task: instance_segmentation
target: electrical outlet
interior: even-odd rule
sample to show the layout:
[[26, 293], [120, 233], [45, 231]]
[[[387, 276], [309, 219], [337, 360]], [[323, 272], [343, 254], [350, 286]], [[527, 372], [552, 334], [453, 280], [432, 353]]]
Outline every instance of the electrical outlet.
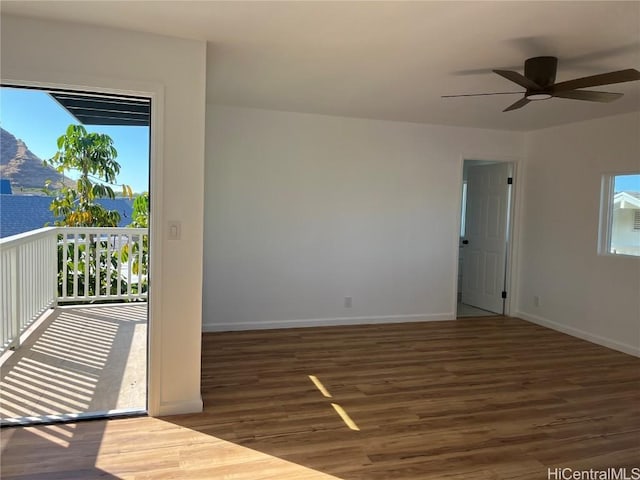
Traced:
[[347, 308], [351, 308], [352, 306], [352, 297], [348, 296], [346, 297], [344, 297], [344, 307]]
[[533, 297], [533, 303], [535, 307], [539, 307], [541, 302], [540, 301], [540, 297], [536, 295], [536, 296]]

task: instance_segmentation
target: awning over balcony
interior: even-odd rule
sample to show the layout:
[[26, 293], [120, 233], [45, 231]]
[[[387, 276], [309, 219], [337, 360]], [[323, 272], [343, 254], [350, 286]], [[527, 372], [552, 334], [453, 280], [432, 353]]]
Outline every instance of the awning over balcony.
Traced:
[[71, 114], [80, 123], [86, 125], [150, 126], [150, 117], [151, 103], [150, 99], [136, 97], [88, 94], [76, 92], [48, 91], [49, 95]]

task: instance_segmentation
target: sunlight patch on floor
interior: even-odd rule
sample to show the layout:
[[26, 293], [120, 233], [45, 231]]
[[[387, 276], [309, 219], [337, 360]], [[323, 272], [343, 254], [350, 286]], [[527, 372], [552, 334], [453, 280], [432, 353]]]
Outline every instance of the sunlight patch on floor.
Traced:
[[313, 382], [317, 389], [321, 392], [324, 397], [331, 398], [332, 396], [322, 382], [314, 375], [309, 375], [309, 379]]
[[[357, 425], [344, 409], [340, 405], [336, 403], [331, 403], [331, 404], [335, 411], [340, 417], [348, 428], [355, 431], [360, 431], [360, 429]], [[308, 375], [309, 378], [316, 387], [322, 394], [326, 398], [333, 398], [324, 384], [320, 380], [317, 376], [313, 375]]]
[[352, 430], [356, 431], [360, 431], [360, 429], [357, 425], [351, 418], [345, 410], [339, 405], [333, 402], [331, 405], [347, 426]]

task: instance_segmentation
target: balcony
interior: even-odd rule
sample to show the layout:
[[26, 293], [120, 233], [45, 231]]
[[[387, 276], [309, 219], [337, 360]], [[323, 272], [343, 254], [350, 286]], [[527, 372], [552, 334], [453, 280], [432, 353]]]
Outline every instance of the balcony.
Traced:
[[84, 228], [48, 227], [0, 240], [0, 338], [1, 390], [0, 415], [2, 424], [14, 424], [143, 410], [146, 406], [147, 283], [147, 260], [144, 246], [148, 240], [148, 230], [140, 228]]

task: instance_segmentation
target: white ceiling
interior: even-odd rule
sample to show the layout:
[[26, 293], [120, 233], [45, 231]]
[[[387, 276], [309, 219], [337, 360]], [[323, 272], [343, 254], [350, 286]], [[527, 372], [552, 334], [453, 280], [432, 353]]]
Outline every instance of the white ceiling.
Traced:
[[87, 23], [208, 41], [208, 102], [221, 104], [358, 117], [511, 130], [530, 130], [565, 123], [640, 110], [640, 81], [593, 89], [625, 93], [624, 97], [610, 104], [554, 99], [532, 103], [520, 110], [504, 113], [500, 111], [518, 99], [518, 95], [443, 99], [443, 94], [514, 91], [523, 89], [490, 71], [493, 67], [521, 70], [525, 58], [549, 54], [559, 58], [558, 81], [628, 68], [640, 69], [640, 2], [549, 2], [457, 1], [437, 2], [221, 2], [207, 1], [112, 2], [2, 1], [2, 13]]

